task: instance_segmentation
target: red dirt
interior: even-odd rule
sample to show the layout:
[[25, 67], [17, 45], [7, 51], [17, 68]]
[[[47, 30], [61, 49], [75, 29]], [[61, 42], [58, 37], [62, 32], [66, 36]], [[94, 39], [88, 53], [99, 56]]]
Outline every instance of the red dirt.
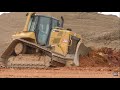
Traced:
[[[120, 66], [119, 68], [120, 62], [120, 51], [113, 50], [110, 48], [105, 48], [107, 47], [96, 50], [91, 51], [88, 56], [82, 57], [80, 59], [80, 67], [65, 67], [57, 68], [41, 69], [0, 69], [0, 77], [3, 78], [120, 78], [119, 71], [120, 73]], [[113, 73], [114, 72], [118, 72], [118, 76], [114, 76]]]
[[79, 67], [74, 67], [68, 68], [70, 67], [65, 67], [63, 68], [57, 68], [45, 70], [46, 69], [0, 69], [0, 77], [3, 78], [119, 78], [120, 76], [113, 76], [113, 71], [112, 71], [113, 69], [112, 68], [104, 67], [105, 68], [101, 67], [89, 67], [85, 68]]
[[120, 67], [120, 50], [117, 51], [112, 49], [112, 48], [103, 47], [103, 48], [97, 50], [93, 50], [90, 52], [88, 56], [86, 56], [80, 57], [80, 66], [83, 67], [90, 67], [88, 66], [95, 67]]

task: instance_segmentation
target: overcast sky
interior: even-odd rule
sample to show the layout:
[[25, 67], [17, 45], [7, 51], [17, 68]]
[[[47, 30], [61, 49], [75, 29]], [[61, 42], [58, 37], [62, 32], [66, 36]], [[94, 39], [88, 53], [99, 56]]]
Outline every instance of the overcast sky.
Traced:
[[120, 12], [101, 12], [101, 14], [109, 15], [113, 14], [111, 15], [116, 15], [116, 16], [120, 17]]
[[[109, 15], [113, 14], [111, 15], [115, 15], [119, 17], [120, 17], [120, 12], [101, 12], [101, 14]], [[0, 12], [0, 15], [4, 13], [10, 13], [8, 12]]]

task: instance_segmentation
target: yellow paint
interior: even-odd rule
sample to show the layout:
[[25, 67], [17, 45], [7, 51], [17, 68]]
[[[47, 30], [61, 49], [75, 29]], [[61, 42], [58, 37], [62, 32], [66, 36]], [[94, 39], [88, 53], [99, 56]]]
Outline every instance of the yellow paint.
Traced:
[[[72, 46], [72, 41], [70, 44], [71, 38], [71, 36], [74, 36], [81, 39], [81, 36], [78, 34], [74, 32], [66, 30], [66, 29], [58, 27], [57, 27], [53, 29], [51, 33], [50, 38], [49, 44], [53, 47], [52, 50], [52, 51], [63, 55], [66, 56], [68, 52], [68, 48], [71, 44]], [[28, 14], [25, 26], [22, 32], [19, 32], [12, 36], [13, 39], [23, 38], [35, 40], [34, 41], [36, 44], [36, 40], [35, 33], [33, 32], [29, 32], [28, 30], [28, 26], [32, 15], [36, 13], [33, 12], [32, 12], [28, 13]]]
[[35, 33], [33, 32], [19, 32], [14, 35], [12, 35], [12, 38], [15, 39], [24, 38], [33, 39], [35, 43], [36, 41]]
[[[54, 52], [64, 55], [64, 56], [67, 55], [68, 51], [68, 47], [71, 45], [69, 45], [71, 38], [71, 34], [73, 36], [77, 36], [75, 37], [80, 38], [80, 35], [75, 33], [71, 31], [66, 30], [62, 28], [62, 30], [60, 29], [53, 29], [51, 33], [49, 44], [52, 46], [54, 46], [53, 50], [52, 48], [53, 52]], [[72, 41], [71, 44], [72, 46]]]
[[27, 13], [27, 19], [23, 30], [24, 31], [18, 32], [14, 35], [12, 35], [12, 38], [15, 39], [23, 38], [26, 39], [32, 39], [34, 43], [35, 42], [36, 44], [36, 40], [35, 33], [34, 32], [30, 32], [28, 31], [28, 27], [31, 17], [31, 16], [35, 14], [35, 12], [31, 12]]
[[27, 16], [26, 24], [25, 25], [23, 31], [26, 32], [28, 31], [28, 26], [32, 15], [36, 13], [34, 12], [29, 12]]

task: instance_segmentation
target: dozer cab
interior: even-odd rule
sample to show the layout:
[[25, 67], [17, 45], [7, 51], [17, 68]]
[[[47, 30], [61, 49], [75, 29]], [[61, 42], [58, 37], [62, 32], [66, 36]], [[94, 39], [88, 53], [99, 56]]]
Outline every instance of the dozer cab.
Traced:
[[61, 20], [51, 17], [42, 15], [39, 15], [33, 12], [30, 12], [26, 14], [27, 18], [25, 26], [23, 30], [24, 31], [18, 32], [12, 36], [13, 40], [7, 48], [3, 53], [1, 57], [2, 59], [2, 61], [5, 67], [10, 68], [43, 68], [52, 67], [71, 66], [78, 66], [80, 65], [79, 61], [79, 57], [82, 55], [87, 55], [90, 49], [91, 48], [86, 47], [82, 42], [82, 39], [80, 35], [75, 33], [70, 29], [63, 29], [64, 21], [63, 17], [61, 17]]

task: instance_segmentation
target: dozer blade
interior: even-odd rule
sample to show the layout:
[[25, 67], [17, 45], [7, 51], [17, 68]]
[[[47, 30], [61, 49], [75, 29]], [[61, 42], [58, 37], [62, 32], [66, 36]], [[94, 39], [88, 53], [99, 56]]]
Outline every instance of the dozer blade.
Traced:
[[91, 48], [90, 47], [86, 47], [83, 42], [82, 44], [80, 40], [77, 45], [77, 46], [74, 58], [74, 62], [75, 66], [80, 66], [80, 58], [79, 60], [80, 56], [84, 56], [88, 54], [91, 50]]

